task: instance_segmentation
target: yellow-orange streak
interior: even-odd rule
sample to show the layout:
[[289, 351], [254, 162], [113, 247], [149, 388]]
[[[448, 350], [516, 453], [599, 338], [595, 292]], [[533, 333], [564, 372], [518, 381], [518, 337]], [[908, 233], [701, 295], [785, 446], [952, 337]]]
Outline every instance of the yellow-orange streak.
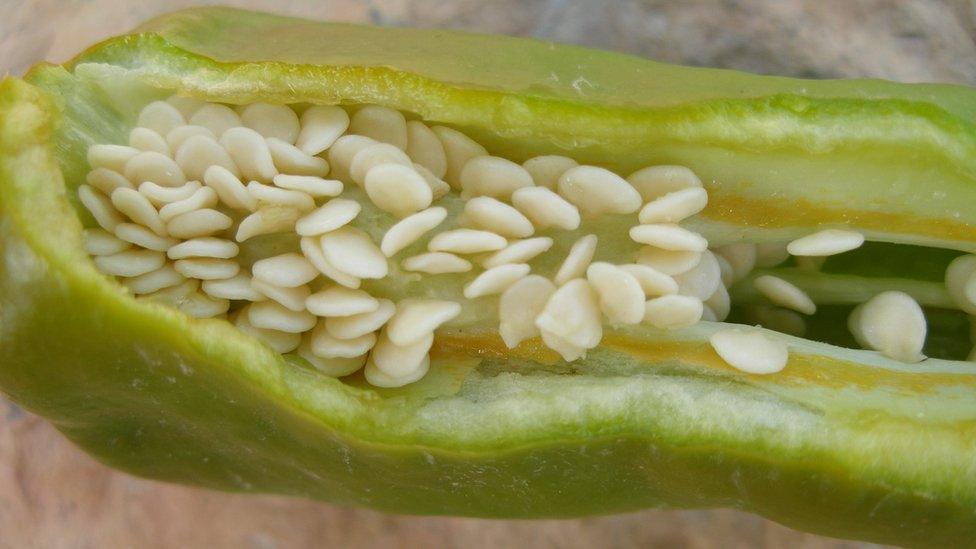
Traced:
[[[824, 356], [791, 351], [788, 364], [781, 372], [769, 375], [748, 374], [733, 368], [723, 361], [706, 341], [642, 341], [626, 336], [607, 334], [600, 345], [653, 364], [674, 361], [690, 365], [719, 370], [757, 381], [766, 381], [785, 386], [817, 386], [828, 388], [854, 387], [866, 390], [882, 387], [887, 387], [906, 394], [930, 393], [938, 387], [951, 386], [976, 389], [976, 375], [939, 373], [925, 373], [897, 372]], [[510, 351], [496, 333], [485, 332], [476, 334], [439, 334], [431, 353], [436, 358], [464, 357], [521, 358], [547, 364], [558, 362], [559, 356], [536, 338], [524, 342]]]
[[917, 235], [941, 239], [976, 242], [976, 226], [944, 218], [918, 216], [908, 213], [871, 211], [848, 208], [834, 208], [802, 199], [780, 199], [748, 197], [710, 192], [708, 207], [700, 214], [709, 219], [737, 225], [770, 228], [843, 224], [851, 227], [884, 232]]

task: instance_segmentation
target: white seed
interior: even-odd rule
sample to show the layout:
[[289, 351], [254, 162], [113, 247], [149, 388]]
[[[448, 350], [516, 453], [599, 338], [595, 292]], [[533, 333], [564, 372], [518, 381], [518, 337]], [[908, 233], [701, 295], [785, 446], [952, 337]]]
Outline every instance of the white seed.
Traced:
[[757, 245], [750, 243], [734, 243], [717, 248], [714, 252], [726, 259], [731, 267], [733, 272], [732, 283], [736, 282], [746, 277], [755, 267], [757, 256]]
[[283, 206], [269, 206], [261, 209], [249, 215], [242, 220], [238, 227], [235, 238], [239, 242], [243, 242], [255, 236], [290, 231], [294, 228], [297, 221], [301, 214], [297, 209]]
[[355, 157], [360, 151], [369, 146], [378, 143], [370, 138], [363, 136], [349, 134], [338, 138], [328, 152], [328, 162], [330, 165], [332, 178], [347, 181], [353, 180], [349, 172], [353, 161]]
[[433, 199], [431, 188], [424, 179], [412, 167], [394, 163], [374, 165], [366, 174], [363, 185], [369, 198], [377, 207], [398, 217], [405, 217], [430, 206]]
[[639, 283], [646, 296], [653, 297], [676, 294], [679, 289], [677, 282], [672, 277], [646, 265], [636, 264], [625, 264], [617, 266], [632, 275]]
[[691, 170], [683, 166], [662, 165], [647, 167], [630, 174], [627, 180], [640, 194], [644, 202], [649, 202], [670, 193], [693, 187], [702, 187], [702, 182]]
[[853, 310], [848, 320], [849, 329], [862, 347], [879, 351], [887, 357], [904, 362], [914, 363], [926, 358], [922, 353], [927, 331], [926, 319], [920, 306], [910, 295], [897, 291], [886, 291], [876, 295]]
[[574, 159], [568, 157], [556, 155], [547, 155], [530, 158], [521, 164], [531, 175], [535, 185], [544, 187], [552, 190], [556, 190], [559, 179], [566, 171], [579, 165]]
[[665, 274], [672, 276], [688, 271], [698, 265], [702, 257], [702, 252], [667, 250], [650, 246], [644, 246], [637, 254], [635, 259], [636, 263], [651, 267]]
[[503, 200], [510, 200], [513, 192], [519, 189], [534, 186], [531, 175], [519, 165], [509, 160], [500, 157], [490, 156], [478, 156], [470, 160], [460, 172], [461, 194], [462, 198], [470, 198], [480, 196], [486, 196]]
[[134, 188], [133, 184], [121, 174], [106, 168], [97, 168], [86, 174], [86, 183], [109, 197], [116, 188]]
[[703, 236], [674, 224], [646, 224], [632, 227], [629, 232], [631, 239], [639, 243], [651, 245], [665, 250], [680, 251], [703, 252], [708, 248], [708, 242]]
[[306, 298], [305, 304], [308, 311], [320, 317], [341, 317], [348, 316], [376, 311], [379, 306], [379, 301], [365, 291], [338, 286], [334, 286], [315, 293]]
[[239, 252], [239, 248], [237, 244], [229, 240], [211, 237], [201, 237], [184, 241], [177, 244], [168, 249], [167, 256], [173, 260], [197, 257], [204, 257], [225, 259], [229, 259], [237, 256]]
[[396, 345], [405, 346], [413, 344], [432, 333], [442, 325], [458, 316], [461, 311], [461, 305], [450, 301], [426, 299], [405, 299], [396, 304], [396, 312], [388, 321], [385, 331], [390, 341]]
[[710, 344], [723, 361], [736, 369], [753, 374], [772, 374], [780, 371], [786, 366], [789, 356], [788, 349], [785, 343], [769, 338], [759, 330], [753, 329], [731, 328], [718, 331], [712, 334], [709, 339]]
[[302, 236], [317, 236], [340, 228], [352, 221], [361, 211], [361, 205], [354, 200], [336, 198], [327, 202], [320, 207], [301, 218], [295, 223], [295, 231]]
[[582, 279], [574, 279], [558, 288], [551, 296], [542, 312], [536, 319], [536, 324], [544, 337], [547, 332], [556, 336], [570, 345], [586, 350], [596, 347], [602, 338], [603, 333], [597, 296], [587, 281]]
[[394, 225], [385, 233], [381, 242], [380, 249], [387, 257], [391, 257], [398, 252], [419, 240], [422, 236], [442, 223], [447, 216], [447, 211], [441, 207], [431, 207], [403, 219]]
[[384, 325], [393, 315], [396, 309], [394, 303], [387, 299], [380, 299], [378, 307], [375, 311], [342, 317], [328, 317], [325, 322], [328, 332], [336, 338], [345, 339], [351, 339], [360, 337], [368, 333], [374, 332]]
[[291, 288], [280, 287], [252, 277], [251, 280], [251, 287], [264, 296], [280, 304], [290, 310], [298, 312], [305, 310], [305, 301], [311, 294], [310, 289], [306, 286], [302, 286]]
[[963, 311], [969, 314], [976, 314], [976, 293], [971, 282], [974, 278], [976, 271], [976, 255], [965, 255], [955, 258], [947, 267], [945, 275], [945, 282], [948, 293], [957, 306]]
[[186, 301], [187, 297], [196, 292], [200, 286], [200, 281], [193, 279], [185, 279], [183, 282], [177, 285], [162, 289], [152, 293], [140, 296], [145, 300], [168, 305], [177, 309], [182, 301]]
[[266, 138], [276, 138], [288, 143], [295, 143], [301, 128], [298, 117], [292, 109], [284, 105], [276, 105], [265, 103], [254, 103], [244, 107], [240, 112], [240, 117], [243, 125], [255, 131]]
[[177, 239], [161, 236], [144, 226], [132, 223], [121, 223], [116, 226], [114, 233], [116, 237], [122, 240], [147, 249], [164, 252], [179, 242]]
[[756, 267], [767, 268], [776, 266], [786, 261], [789, 257], [789, 253], [787, 249], [787, 243], [783, 242], [765, 242], [757, 245]]
[[349, 126], [349, 133], [367, 136], [377, 141], [390, 144], [402, 150], [406, 150], [408, 142], [407, 124], [403, 114], [396, 110], [387, 107], [372, 105], [361, 107], [352, 117]]
[[273, 137], [265, 139], [274, 163], [279, 172], [288, 174], [324, 177], [329, 171], [329, 164], [324, 158], [310, 155], [288, 142]]
[[216, 104], [205, 104], [197, 109], [191, 117], [189, 121], [190, 125], [196, 125], [208, 128], [216, 137], [220, 138], [225, 131], [235, 127], [241, 126], [242, 122], [238, 114], [232, 109], [224, 105]]
[[175, 155], [176, 162], [190, 180], [203, 180], [205, 174], [209, 167], [216, 165], [225, 168], [236, 176], [240, 175], [239, 169], [226, 150], [214, 138], [204, 135], [196, 135], [185, 140]]
[[158, 152], [144, 151], [131, 158], [126, 164], [124, 175], [130, 181], [137, 181], [141, 182], [150, 181], [166, 187], [180, 187], [187, 181], [181, 169], [174, 160]]
[[332, 146], [336, 141], [347, 129], [350, 123], [349, 117], [345, 110], [336, 106], [315, 105], [305, 110], [301, 117], [301, 131], [296, 141], [296, 145], [306, 154], [317, 155]]
[[865, 239], [863, 235], [855, 231], [835, 229], [826, 229], [790, 242], [787, 247], [788, 254], [799, 256], [828, 256], [838, 254], [858, 248], [864, 243]]
[[639, 324], [644, 316], [644, 306], [645, 294], [638, 280], [627, 271], [609, 263], [603, 262], [597, 262], [590, 265], [586, 272], [588, 282], [597, 294], [601, 310], [612, 325]]
[[220, 231], [227, 229], [233, 224], [233, 220], [225, 214], [213, 209], [199, 209], [179, 215], [171, 220], [166, 225], [166, 229], [170, 235], [177, 238], [186, 239], [208, 236]]
[[195, 192], [202, 187], [200, 181], [189, 181], [182, 186], [178, 187], [164, 187], [152, 182], [145, 182], [140, 185], [138, 189], [140, 193], [148, 199], [153, 206], [157, 207], [189, 198]]
[[335, 180], [327, 180], [316, 176], [280, 174], [274, 177], [274, 184], [279, 187], [285, 189], [304, 192], [314, 198], [331, 197], [339, 196], [343, 189], [343, 185], [341, 181]]
[[539, 335], [540, 331], [534, 321], [543, 311], [547, 302], [556, 289], [555, 285], [544, 277], [537, 275], [528, 275], [509, 286], [502, 294], [499, 301], [499, 334], [509, 349], [515, 348], [520, 342]]
[[541, 230], [551, 227], [566, 230], [574, 230], [578, 228], [581, 220], [579, 211], [576, 207], [554, 192], [544, 187], [530, 187], [516, 190], [512, 196], [512, 201], [515, 207], [529, 218], [537, 229]]
[[172, 129], [166, 136], [166, 140], [170, 151], [178, 151], [185, 141], [194, 136], [204, 136], [216, 139], [213, 133], [209, 129], [202, 126], [184, 125]]
[[409, 157], [401, 149], [386, 143], [374, 143], [361, 148], [354, 156], [349, 166], [350, 178], [360, 186], [364, 185], [367, 173], [377, 166], [384, 164], [401, 164], [412, 168], [412, 163]]
[[565, 361], [570, 362], [580, 358], [585, 358], [587, 349], [573, 344], [567, 340], [545, 329], [540, 329], [540, 335], [543, 342], [547, 347], [557, 352]]
[[135, 190], [130, 188], [118, 188], [111, 194], [111, 201], [116, 210], [129, 217], [132, 221], [147, 227], [158, 234], [164, 236], [168, 235], [165, 225], [159, 214], [146, 197]]
[[470, 254], [500, 250], [506, 246], [507, 242], [505, 238], [492, 232], [469, 229], [454, 229], [456, 230], [445, 231], [434, 236], [428, 244], [428, 250], [435, 252], [446, 252], [464, 254]]
[[81, 185], [78, 189], [78, 193], [79, 199], [85, 207], [92, 215], [98, 224], [100, 226], [107, 231], [114, 232], [114, 228], [120, 223], [124, 221], [123, 217], [114, 207], [110, 199], [98, 191], [87, 185]]
[[212, 318], [226, 313], [229, 309], [230, 304], [229, 300], [223, 299], [216, 299], [199, 292], [192, 292], [184, 297], [176, 306], [181, 311], [189, 316], [196, 318]]
[[269, 148], [264, 138], [252, 129], [241, 127], [235, 127], [224, 132], [220, 139], [220, 143], [225, 149], [246, 178], [262, 182], [270, 182], [278, 172], [273, 161]]
[[713, 253], [714, 257], [718, 264], [720, 271], [720, 277], [722, 285], [727, 288], [733, 284], [735, 274], [731, 265], [726, 258], [717, 253]]
[[171, 151], [167, 142], [160, 134], [150, 129], [142, 127], [136, 127], [131, 130], [129, 136], [129, 146], [141, 151], [151, 151], [166, 155], [169, 155]]
[[424, 334], [420, 339], [406, 345], [398, 345], [389, 340], [388, 330], [382, 330], [377, 342], [370, 355], [369, 361], [382, 372], [390, 376], [397, 377], [405, 376], [416, 370], [418, 366], [428, 359], [428, 354], [433, 342], [433, 333]]
[[426, 168], [418, 163], [414, 163], [413, 166], [414, 170], [423, 178], [428, 185], [430, 187], [433, 199], [436, 200], [441, 198], [449, 193], [451, 189], [450, 185], [436, 176]]
[[90, 228], [83, 231], [85, 249], [88, 254], [93, 256], [112, 255], [127, 249], [131, 247], [131, 244], [100, 228]]
[[468, 219], [477, 228], [491, 231], [507, 238], [523, 238], [533, 235], [534, 228], [529, 219], [513, 207], [494, 198], [486, 196], [480, 196], [467, 201], [464, 208], [464, 213]]
[[288, 207], [304, 212], [311, 211], [316, 207], [313, 198], [304, 192], [282, 189], [254, 181], [250, 181], [247, 185], [247, 190], [253, 198], [257, 201], [259, 205], [270, 205]]
[[488, 154], [485, 148], [461, 132], [444, 126], [434, 126], [430, 129], [435, 133], [443, 146], [447, 163], [447, 169], [443, 177], [454, 189], [461, 189], [461, 171], [470, 160], [477, 157], [484, 156]]
[[385, 277], [388, 273], [388, 266], [386, 258], [367, 233], [355, 227], [345, 226], [320, 236], [320, 242], [321, 250], [326, 261], [337, 269], [356, 278], [377, 279]]
[[184, 119], [189, 119], [198, 109], [206, 104], [204, 101], [191, 97], [173, 95], [166, 99], [166, 102], [173, 106], [183, 115]]
[[252, 287], [252, 278], [244, 272], [240, 272], [232, 277], [220, 280], [205, 280], [202, 284], [201, 288], [203, 292], [215, 298], [235, 300], [260, 301], [265, 299], [265, 295]]
[[569, 281], [583, 276], [591, 262], [594, 256], [598, 242], [597, 235], [590, 234], [580, 238], [574, 243], [553, 279], [556, 286], [562, 286]]
[[248, 191], [244, 185], [235, 174], [221, 166], [211, 166], [204, 173], [204, 182], [217, 193], [220, 201], [232, 209], [252, 211], [258, 209], [258, 202]]
[[693, 296], [703, 301], [709, 298], [721, 284], [721, 269], [713, 253], [706, 250], [703, 254], [701, 260], [695, 267], [673, 277], [679, 288], [679, 294]]
[[258, 260], [252, 266], [252, 276], [277, 286], [290, 288], [304, 285], [316, 278], [319, 274], [318, 270], [301, 254], [291, 252]]
[[366, 364], [367, 358], [366, 353], [358, 357], [348, 358], [325, 358], [315, 356], [311, 349], [311, 343], [307, 341], [298, 347], [297, 354], [308, 362], [320, 373], [324, 375], [338, 378], [347, 376], [359, 370]]
[[771, 330], [799, 337], [803, 337], [806, 331], [806, 324], [802, 316], [795, 312], [784, 308], [762, 305], [758, 305], [747, 308], [746, 312], [749, 316], [751, 322], [758, 324]]
[[552, 238], [546, 237], [535, 237], [522, 240], [515, 240], [510, 242], [509, 245], [490, 256], [481, 263], [485, 268], [493, 268], [504, 264], [517, 263], [526, 263], [532, 259], [550, 249], [553, 244]]
[[719, 320], [715, 312], [707, 304], [703, 304], [703, 308], [701, 321], [715, 322]]
[[592, 166], [577, 166], [566, 171], [559, 179], [557, 187], [559, 194], [576, 206], [586, 215], [595, 216], [606, 214], [627, 214], [635, 212], [641, 207], [642, 202], [640, 194], [625, 180], [609, 170]]
[[164, 205], [159, 211], [159, 216], [165, 223], [176, 217], [183, 214], [204, 208], [211, 208], [216, 207], [219, 201], [217, 193], [211, 187], [201, 187], [189, 197], [183, 200]]
[[320, 239], [316, 237], [303, 237], [300, 241], [300, 245], [303, 255], [324, 275], [330, 279], [346, 287], [353, 289], [357, 289], [361, 284], [361, 279], [343, 272], [333, 266], [331, 262], [327, 261], [322, 251]]
[[261, 341], [279, 353], [287, 353], [295, 350], [301, 344], [302, 338], [301, 334], [283, 332], [275, 330], [260, 329], [252, 326], [248, 320], [249, 306], [239, 311], [234, 320], [235, 326], [241, 331]]
[[120, 172], [124, 171], [126, 162], [140, 152], [138, 149], [130, 146], [111, 144], [93, 144], [88, 148], [87, 155], [87, 160], [92, 169], [103, 168], [116, 172]]
[[319, 320], [309, 337], [309, 343], [312, 353], [318, 358], [351, 358], [363, 356], [373, 348], [377, 340], [376, 334], [368, 333], [358, 337], [349, 339], [340, 339], [333, 336], [328, 332], [324, 320]]
[[816, 305], [804, 291], [787, 281], [771, 275], [764, 275], [756, 278], [753, 282], [754, 287], [763, 295], [775, 304], [809, 315], [816, 313]]
[[190, 258], [174, 261], [174, 267], [177, 272], [188, 278], [193, 278], [203, 280], [221, 280], [230, 278], [236, 275], [240, 272], [240, 265], [236, 261], [228, 259], [208, 258]]
[[175, 270], [171, 264], [165, 264], [160, 268], [136, 277], [123, 279], [123, 283], [134, 294], [139, 295], [150, 294], [166, 288], [173, 287], [184, 282], [187, 278]]
[[447, 160], [443, 145], [434, 132], [420, 121], [410, 121], [406, 123], [407, 141], [406, 153], [414, 162], [423, 166], [427, 169], [437, 178], [444, 178], [447, 168]]
[[293, 311], [272, 300], [267, 300], [251, 304], [248, 309], [248, 320], [253, 327], [276, 330], [291, 333], [301, 333], [312, 329], [316, 323], [316, 317], [306, 311]]
[[639, 214], [639, 220], [641, 224], [662, 223], [677, 223], [702, 211], [708, 203], [708, 194], [703, 188], [694, 187], [672, 192], [648, 202], [641, 210]]
[[695, 297], [680, 295], [666, 295], [648, 300], [645, 304], [645, 314], [642, 322], [661, 329], [670, 329], [690, 326], [701, 320], [703, 312], [703, 302]]
[[719, 285], [715, 292], [709, 298], [704, 301], [704, 305], [712, 311], [717, 321], [723, 321], [729, 316], [731, 305], [729, 293], [725, 286]]
[[428, 274], [433, 274], [458, 273], [470, 271], [473, 265], [468, 261], [453, 254], [444, 252], [433, 252], [416, 255], [406, 258], [401, 263], [401, 268], [407, 271], [418, 272], [422, 272]]
[[137, 125], [143, 127], [148, 128], [161, 135], [166, 135], [173, 129], [178, 126], [185, 124], [186, 120], [181, 112], [171, 104], [164, 101], [154, 101], [145, 106], [141, 111], [138, 117]]
[[526, 264], [504, 264], [486, 270], [465, 286], [463, 292], [464, 297], [469, 299], [498, 294], [502, 292], [518, 280], [529, 274], [530, 266]]
[[367, 360], [364, 370], [364, 376], [367, 382], [374, 386], [382, 388], [395, 388], [404, 386], [415, 382], [424, 377], [429, 370], [430, 361], [428, 356], [425, 355], [422, 361], [416, 365], [414, 369], [401, 376], [393, 376], [386, 373], [379, 369], [372, 360]]
[[93, 260], [97, 269], [104, 273], [116, 276], [129, 277], [136, 277], [153, 271], [165, 265], [165, 253], [148, 250], [126, 250], [115, 254], [94, 257]]

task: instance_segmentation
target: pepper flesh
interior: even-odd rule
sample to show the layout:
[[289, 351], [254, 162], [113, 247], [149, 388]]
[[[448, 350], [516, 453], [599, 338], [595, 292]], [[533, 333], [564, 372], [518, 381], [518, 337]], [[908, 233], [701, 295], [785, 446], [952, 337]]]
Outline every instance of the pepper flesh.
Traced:
[[[584, 361], [566, 366], [530, 343], [509, 353], [488, 330], [471, 329], [439, 336], [429, 378], [405, 389], [381, 390], [321, 377], [290, 356], [281, 357], [222, 321], [195, 321], [165, 307], [136, 301], [95, 271], [82, 250], [79, 221], [69, 204], [85, 170], [84, 150], [88, 143], [120, 141], [147, 94], [177, 90], [217, 101], [370, 102], [404, 109], [466, 130], [495, 152], [517, 159], [557, 150], [622, 171], [655, 162], [682, 162], [701, 173], [709, 189], [733, 197], [735, 212], [720, 203], [712, 219], [742, 222], [702, 228], [712, 240], [742, 234], [757, 242], [804, 234], [814, 224], [782, 229], [745, 203], [765, 208], [810, 189], [794, 182], [817, 181], [815, 222], [831, 223], [832, 200], [848, 208], [894, 181], [917, 182], [937, 177], [957, 207], [972, 202], [974, 92], [960, 88], [879, 83], [805, 82], [664, 66], [621, 56], [510, 39], [316, 24], [229, 10], [194, 10], [159, 20], [138, 34], [99, 45], [66, 69], [40, 66], [27, 77], [34, 86], [9, 78], [0, 87], [0, 234], [4, 255], [0, 273], [0, 387], [17, 402], [51, 419], [69, 438], [110, 465], [145, 476], [230, 490], [283, 492], [401, 512], [505, 516], [574, 516], [662, 505], [686, 507], [729, 505], [752, 510], [794, 527], [835, 535], [909, 544], [966, 542], [976, 534], [973, 462], [976, 366], [932, 359], [916, 366], [780, 335], [791, 343], [790, 365], [776, 376], [752, 376], [726, 368], [706, 343], [715, 323], [669, 333], [641, 328], [614, 332]], [[844, 209], [843, 218], [873, 238], [966, 249], [976, 238], [969, 212], [955, 220], [931, 200], [920, 204], [899, 186], [882, 203], [864, 205], [895, 216], [873, 230], [866, 215]], [[474, 75], [464, 59], [497, 50]], [[822, 182], [844, 165], [858, 167], [825, 187]], [[789, 166], [789, 181], [762, 164]], [[892, 162], [911, 149], [914, 168]], [[121, 77], [117, 87], [96, 85], [105, 75]]]

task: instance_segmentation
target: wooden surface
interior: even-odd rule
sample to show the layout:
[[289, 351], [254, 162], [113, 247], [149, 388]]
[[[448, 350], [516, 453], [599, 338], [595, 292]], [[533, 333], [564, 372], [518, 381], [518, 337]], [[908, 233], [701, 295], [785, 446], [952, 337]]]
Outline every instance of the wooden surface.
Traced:
[[[303, 547], [648, 547], [784, 547], [833, 548], [866, 546], [796, 532], [749, 514], [731, 510], [683, 511], [650, 510], [626, 515], [562, 521], [511, 521], [397, 516], [281, 497], [231, 495], [141, 480], [103, 467], [75, 448], [46, 423], [0, 397], [0, 547], [236, 547], [260, 549]], [[516, 1], [377, 0], [362, 2], [347, 0], [252, 1], [220, 2], [339, 21], [452, 28], [541, 37], [630, 52], [668, 61], [812, 77], [872, 76], [897, 79], [976, 83], [976, 3], [965, 0], [822, 1], [770, 0], [591, 2], [587, 0]], [[63, 61], [92, 42], [121, 32], [158, 13], [199, 2], [164, 0], [0, 0], [0, 72], [20, 73], [38, 60]]]

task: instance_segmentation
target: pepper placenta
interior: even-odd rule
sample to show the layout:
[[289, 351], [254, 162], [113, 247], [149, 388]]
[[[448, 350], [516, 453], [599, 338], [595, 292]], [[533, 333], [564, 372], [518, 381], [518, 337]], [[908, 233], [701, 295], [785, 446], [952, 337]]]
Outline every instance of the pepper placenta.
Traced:
[[[339, 380], [323, 376], [292, 355], [281, 355], [222, 320], [196, 320], [168, 307], [137, 300], [94, 269], [82, 246], [83, 214], [75, 195], [89, 168], [85, 154], [92, 143], [122, 143], [144, 104], [175, 93], [220, 103], [377, 104], [462, 130], [497, 155], [519, 161], [539, 154], [559, 154], [624, 173], [652, 164], [682, 164], [695, 170], [709, 192], [709, 206], [689, 225], [714, 243], [786, 241], [838, 223], [897, 249], [865, 246], [863, 264], [881, 264], [902, 253], [943, 266], [959, 252], [976, 252], [976, 153], [976, 92], [965, 87], [864, 81], [806, 81], [664, 65], [626, 56], [515, 38], [327, 24], [217, 8], [190, 10], [160, 18], [131, 34], [100, 43], [65, 66], [37, 65], [23, 80], [7, 77], [0, 88], [0, 387], [14, 401], [52, 421], [67, 437], [107, 464], [142, 476], [227, 490], [284, 493], [404, 513], [515, 517], [559, 517], [625, 511], [651, 506], [736, 506], [807, 531], [910, 545], [961, 545], [976, 539], [976, 364], [935, 358], [909, 365], [871, 353], [773, 333], [791, 348], [788, 367], [775, 375], [754, 376], [728, 367], [707, 343], [720, 324], [704, 323], [673, 332], [641, 326], [607, 330], [601, 346], [569, 364], [533, 341], [509, 351], [488, 324], [438, 331], [427, 378], [399, 389], [376, 389], [356, 377]], [[893, 279], [904, 279], [922, 306], [951, 307], [951, 301], [923, 274], [895, 270], [869, 273], [848, 264], [829, 270], [820, 275], [790, 271], [824, 296], [837, 287], [852, 288], [829, 304], [856, 304]], [[600, 229], [626, 234], [627, 226], [607, 215]]]

